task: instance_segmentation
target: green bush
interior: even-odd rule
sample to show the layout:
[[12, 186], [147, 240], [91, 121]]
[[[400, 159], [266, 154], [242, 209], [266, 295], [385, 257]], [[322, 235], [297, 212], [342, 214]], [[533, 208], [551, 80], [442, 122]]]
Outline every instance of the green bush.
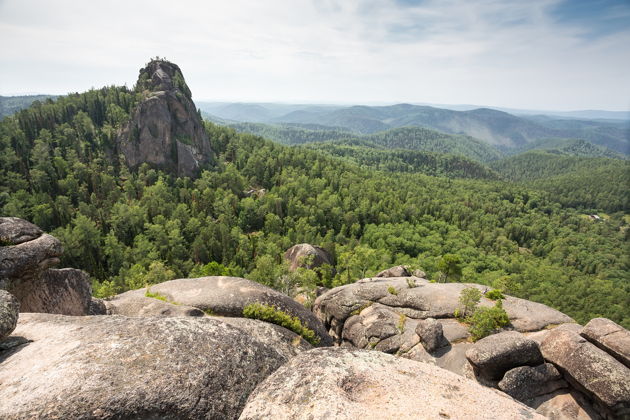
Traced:
[[460, 294], [459, 303], [461, 306], [460, 314], [465, 317], [471, 315], [474, 311], [481, 298], [481, 294], [480, 290], [474, 287], [466, 287]]
[[485, 297], [492, 300], [497, 300], [504, 299], [504, 295], [503, 295], [501, 290], [499, 289], [493, 289], [485, 294]]
[[215, 276], [238, 276], [232, 268], [224, 266], [224, 265], [214, 261], [212, 261], [204, 265], [198, 264], [193, 267], [189, 274], [189, 277], [194, 278], [198, 277]]
[[320, 340], [315, 334], [315, 332], [303, 325], [297, 317], [293, 317], [279, 309], [270, 305], [258, 303], [254, 303], [246, 306], [243, 310], [243, 316], [247, 318], [257, 319], [278, 325], [288, 329], [303, 337], [307, 341], [311, 344], [316, 346]]
[[469, 331], [474, 342], [493, 333], [505, 326], [509, 325], [509, 318], [502, 306], [502, 301], [498, 300], [495, 304], [495, 306], [490, 308], [484, 307], [477, 308], [471, 317], [466, 318], [470, 325]]
[[398, 295], [398, 291], [392, 286], [389, 286], [387, 290], [390, 294], [394, 295]]

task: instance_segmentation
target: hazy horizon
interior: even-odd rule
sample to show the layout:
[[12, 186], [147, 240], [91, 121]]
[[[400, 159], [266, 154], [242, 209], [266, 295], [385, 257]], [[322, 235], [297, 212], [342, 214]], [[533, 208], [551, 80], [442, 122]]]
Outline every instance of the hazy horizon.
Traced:
[[111, 1], [106, 4], [78, 3], [68, 1], [0, 0], [0, 35], [5, 41], [0, 46], [0, 96], [34, 93], [60, 95], [113, 84], [133, 86], [139, 70], [151, 57], [162, 56], [180, 65], [196, 101], [346, 105], [402, 103], [482, 106], [520, 110], [551, 110], [560, 112], [584, 110], [630, 111], [630, 83], [626, 74], [630, 64], [630, 3], [610, 0], [592, 1], [543, 0], [527, 2], [491, 0], [479, 2], [461, 0], [439, 1], [389, 0], [357, 1], [274, 1], [263, 4], [237, 0], [228, 3], [191, 1], [175, 3], [158, 0], [133, 2]]

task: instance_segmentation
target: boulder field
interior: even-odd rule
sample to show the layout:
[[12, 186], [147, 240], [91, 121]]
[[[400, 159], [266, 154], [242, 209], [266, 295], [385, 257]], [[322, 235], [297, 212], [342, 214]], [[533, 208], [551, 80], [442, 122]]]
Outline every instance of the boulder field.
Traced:
[[[371, 419], [623, 419], [630, 418], [630, 332], [608, 319], [595, 318], [582, 328], [566, 315], [544, 305], [509, 296], [501, 299], [510, 324], [473, 343], [468, 326], [456, 317], [460, 294], [467, 286], [480, 289], [482, 307], [493, 307], [495, 302], [485, 297], [487, 286], [454, 283], [434, 284], [401, 266], [382, 271], [378, 277], [365, 279], [321, 293], [310, 311], [286, 295], [246, 279], [220, 276], [172, 280], [101, 300], [92, 298], [87, 274], [75, 269], [50, 269], [64, 252], [58, 240], [22, 219], [0, 217], [0, 418], [5, 419]], [[300, 243], [297, 250], [311, 249]]]

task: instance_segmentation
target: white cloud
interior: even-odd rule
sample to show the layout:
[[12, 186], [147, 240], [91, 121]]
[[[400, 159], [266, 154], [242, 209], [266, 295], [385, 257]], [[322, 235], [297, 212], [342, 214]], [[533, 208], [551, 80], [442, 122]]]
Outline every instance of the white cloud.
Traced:
[[351, 1], [318, 0], [228, 1], [119, 1], [97, 2], [5, 0], [0, 8], [0, 93], [32, 92], [61, 93], [84, 90], [95, 85], [134, 83], [138, 70], [151, 56], [164, 56], [180, 65], [196, 98], [210, 100], [343, 102], [347, 103], [398, 102], [470, 103], [527, 108], [560, 109], [598, 108], [627, 109], [630, 104], [630, 87], [624, 70], [630, 67], [630, 56], [626, 51], [630, 41], [630, 29], [597, 39], [585, 40], [583, 27], [556, 24], [548, 12], [558, 1], [425, 1], [414, 7], [402, 7], [393, 0]]

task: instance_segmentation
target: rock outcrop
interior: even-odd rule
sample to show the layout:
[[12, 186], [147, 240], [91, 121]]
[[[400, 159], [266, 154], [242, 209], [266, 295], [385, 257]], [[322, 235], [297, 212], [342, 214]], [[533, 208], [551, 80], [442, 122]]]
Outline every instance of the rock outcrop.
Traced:
[[176, 307], [195, 308], [213, 315], [229, 317], [242, 317], [244, 308], [249, 304], [258, 303], [273, 306], [291, 316], [296, 317], [308, 328], [314, 331], [322, 346], [332, 345], [332, 341], [320, 321], [307, 309], [289, 297], [272, 289], [255, 282], [243, 278], [219, 276], [185, 279], [177, 279], [154, 285], [149, 288], [149, 294], [159, 297], [162, 301], [146, 297], [148, 289], [144, 288], [123, 293], [106, 302], [109, 313], [115, 313], [133, 316], [140, 316], [158, 313], [162, 308], [166, 308], [163, 304], [168, 302], [170, 310], [177, 311]]
[[131, 119], [122, 128], [118, 136], [118, 147], [130, 167], [135, 168], [145, 162], [158, 168], [180, 176], [194, 176], [206, 165], [214, 161], [214, 154], [212, 150], [200, 116], [192, 100], [191, 92], [185, 82], [181, 70], [177, 65], [164, 60], [152, 60], [141, 70], [135, 90], [144, 97], [133, 112]]
[[374, 276], [380, 278], [401, 277], [409, 277], [412, 275], [405, 266], [400, 265], [381, 271]]
[[[60, 241], [50, 235], [44, 233], [36, 226], [24, 220], [11, 217], [2, 217], [0, 223], [0, 288], [7, 290], [20, 299], [22, 294], [27, 294], [29, 287], [24, 284], [31, 280], [37, 282], [40, 274], [47, 269], [59, 263], [59, 257], [64, 253]], [[23, 293], [22, 289], [26, 289]]]
[[80, 270], [68, 268], [58, 270], [50, 268], [58, 263], [63, 251], [60, 241], [52, 236], [42, 232], [38, 227], [22, 219], [8, 217], [0, 219], [0, 257], [0, 289], [5, 289], [18, 299], [21, 312], [37, 312], [73, 315], [85, 315], [89, 313], [92, 302], [91, 294], [92, 290], [88, 275]]
[[[378, 303], [397, 313], [416, 320], [430, 318], [440, 319], [455, 319], [455, 312], [459, 305], [460, 292], [467, 287], [476, 287], [483, 291], [487, 290], [486, 286], [458, 283], [431, 283], [427, 280], [413, 277], [400, 277], [398, 278], [366, 278], [351, 284], [334, 288], [316, 299], [313, 308], [314, 313], [320, 318], [336, 342], [341, 344], [345, 322], [358, 311], [373, 304]], [[570, 317], [545, 305], [509, 296], [506, 296], [502, 304], [508, 315], [513, 329], [522, 332], [538, 331], [550, 326], [574, 322]], [[494, 302], [482, 296], [480, 306], [494, 306]]]
[[287, 250], [284, 255], [285, 260], [289, 261], [289, 270], [294, 271], [299, 267], [303, 267], [311, 269], [327, 264], [332, 265], [332, 260], [328, 252], [322, 248], [305, 243], [295, 245]]
[[11, 334], [15, 328], [17, 324], [19, 309], [19, 304], [16, 298], [5, 290], [0, 290], [0, 341]]
[[426, 351], [430, 353], [442, 347], [449, 345], [449, 341], [444, 337], [443, 328], [441, 323], [432, 318], [426, 318], [428, 319], [419, 321], [415, 329], [415, 331]]
[[[316, 300], [313, 309], [337, 344], [342, 347], [375, 350], [434, 365], [490, 387], [502, 388], [540, 412], [559, 420], [577, 420], [583, 418], [598, 418], [589, 396], [566, 380], [563, 370], [545, 362], [539, 344], [555, 332], [566, 331], [577, 335], [582, 329], [567, 315], [541, 304], [508, 296], [503, 299], [503, 306], [510, 319], [509, 331], [491, 335], [475, 343], [471, 342], [468, 326], [455, 317], [461, 291], [467, 287], [477, 287], [483, 292], [488, 290], [485, 286], [453, 283], [441, 284], [410, 276], [394, 278], [368, 278], [327, 291]], [[495, 302], [482, 296], [480, 306], [492, 307]]]
[[536, 366], [520, 366], [507, 371], [501, 380], [498, 384], [499, 389], [516, 399], [522, 402], [526, 402], [538, 396], [551, 393], [561, 388], [565, 388], [568, 386], [556, 368], [551, 363], [546, 363]]
[[585, 325], [580, 334], [589, 341], [601, 349], [605, 351], [625, 365], [626, 367], [630, 368], [630, 332], [614, 322], [604, 318], [594, 318]]
[[480, 340], [473, 345], [466, 353], [466, 357], [480, 375], [491, 380], [500, 380], [507, 371], [515, 367], [522, 366], [536, 366], [544, 363], [543, 358], [537, 343], [533, 340], [527, 338], [520, 333], [513, 331], [507, 331], [491, 335]]
[[9, 420], [32, 419], [75, 419], [82, 418], [105, 419], [207, 419], [212, 418], [233, 419], [238, 417], [250, 393], [259, 382], [288, 360], [269, 344], [265, 344], [239, 329], [212, 317], [132, 318], [118, 316], [78, 317], [44, 314], [22, 314], [12, 337], [23, 337], [25, 343], [0, 352], [0, 418]]
[[569, 383], [575, 388], [584, 393], [595, 401], [597, 410], [606, 418], [630, 418], [630, 369], [607, 353], [594, 345], [576, 333], [568, 330], [558, 330], [550, 333], [542, 343], [541, 348], [544, 358], [555, 365]]
[[260, 384], [250, 396], [241, 416], [240, 420], [283, 419], [421, 419], [496, 419], [498, 414], [505, 419], [544, 419], [531, 409], [498, 392], [493, 391], [465, 378], [431, 365], [394, 357], [380, 352], [329, 348], [304, 352], [292, 359]]

